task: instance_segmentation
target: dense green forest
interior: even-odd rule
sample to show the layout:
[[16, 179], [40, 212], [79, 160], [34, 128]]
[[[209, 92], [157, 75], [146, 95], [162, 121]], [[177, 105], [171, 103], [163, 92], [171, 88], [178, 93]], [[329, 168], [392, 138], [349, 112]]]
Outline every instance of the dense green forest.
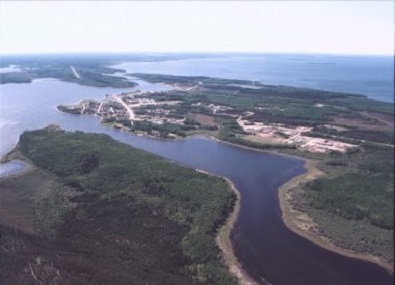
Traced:
[[[17, 281], [2, 274], [16, 264], [21, 264], [24, 254], [34, 258], [41, 257], [49, 267], [57, 268], [65, 283], [80, 284], [106, 284], [106, 280], [114, 284], [237, 284], [221, 261], [221, 254], [215, 243], [217, 231], [232, 210], [235, 196], [224, 179], [204, 174], [117, 142], [105, 135], [64, 132], [53, 126], [41, 130], [26, 132], [21, 135], [18, 150], [35, 165], [47, 173], [57, 186], [47, 190], [51, 193], [45, 203], [34, 204], [34, 213], [45, 212], [56, 204], [65, 211], [57, 214], [57, 221], [48, 221], [55, 215], [35, 217], [40, 221], [41, 229], [39, 235], [27, 236], [21, 232], [12, 230], [4, 226], [0, 227], [2, 244], [7, 245], [6, 238], [12, 236], [32, 252], [18, 251], [12, 252], [0, 251], [3, 268], [0, 283]], [[22, 188], [33, 183], [40, 183], [36, 173], [35, 178], [23, 177], [13, 180], [0, 181], [0, 187]], [[56, 192], [66, 188], [71, 194], [65, 197]], [[76, 257], [74, 252], [82, 253]]]
[[351, 151], [345, 154], [334, 152], [326, 155], [318, 154], [298, 153], [310, 159], [314, 159], [317, 163], [317, 167], [326, 174], [315, 180], [300, 185], [292, 189], [290, 203], [295, 209], [307, 213], [318, 225], [318, 234], [325, 237], [338, 246], [362, 253], [366, 253], [381, 257], [389, 263], [393, 263], [393, 236], [394, 216], [393, 209], [394, 189], [393, 156], [394, 152], [392, 147], [367, 144], [363, 144], [359, 150]]
[[327, 160], [322, 168], [329, 172], [328, 166], [336, 169], [330, 172], [335, 173], [334, 177], [328, 176], [312, 181], [306, 185], [306, 193], [308, 200], [314, 208], [322, 208], [348, 219], [358, 220], [367, 219], [373, 225], [386, 229], [393, 229], [393, 150], [389, 147], [379, 147], [365, 146], [363, 151], [351, 153], [344, 155], [333, 153]]

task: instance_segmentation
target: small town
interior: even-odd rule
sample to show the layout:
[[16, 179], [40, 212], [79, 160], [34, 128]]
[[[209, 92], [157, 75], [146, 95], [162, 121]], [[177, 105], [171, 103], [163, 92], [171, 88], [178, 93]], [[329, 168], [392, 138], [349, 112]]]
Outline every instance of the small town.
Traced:
[[[139, 91], [117, 94], [107, 94], [102, 103], [92, 100], [85, 100], [76, 105], [66, 106], [59, 106], [61, 111], [77, 114], [97, 115], [102, 117], [102, 123], [111, 123], [117, 129], [123, 129], [131, 126], [137, 121], [143, 121], [158, 125], [168, 124], [184, 125], [186, 117], [178, 115], [176, 108], [170, 108], [182, 102], [180, 101], [169, 100], [161, 101], [157, 101], [151, 97], [152, 91], [143, 92]], [[248, 118], [255, 113], [248, 111], [241, 115], [225, 113], [233, 108], [230, 107], [212, 104], [204, 104], [200, 102], [191, 104], [191, 108], [198, 107], [203, 107], [213, 114], [220, 114], [230, 117], [236, 118], [238, 124], [246, 134], [246, 138], [255, 141], [266, 143], [294, 145], [300, 149], [312, 152], [323, 153], [331, 151], [345, 152], [352, 148], [357, 148], [358, 146], [351, 144], [338, 141], [331, 139], [310, 137], [303, 134], [311, 131], [313, 127], [301, 126], [292, 127], [279, 124], [266, 124], [262, 122], [254, 122]], [[150, 134], [154, 136], [159, 136], [159, 132], [154, 131]], [[174, 138], [174, 133], [169, 135]]]
[[[151, 92], [138, 92], [123, 93], [114, 95], [107, 94], [104, 100], [100, 103], [93, 100], [86, 100], [76, 105], [66, 106], [61, 106], [62, 111], [77, 114], [97, 115], [103, 118], [103, 122], [108, 123], [112, 122], [115, 123], [114, 127], [121, 128], [123, 122], [129, 121], [132, 125], [134, 121], [140, 121], [144, 120], [149, 121], [155, 124], [171, 123], [176, 124], [182, 124], [185, 119], [171, 118], [171, 110], [160, 107], [165, 105], [169, 106], [178, 104], [178, 101], [166, 101], [156, 102], [154, 99], [147, 97]], [[152, 108], [145, 110], [143, 115], [141, 112], [135, 113], [137, 108], [151, 106]], [[138, 97], [134, 97], [137, 95], [141, 95]]]

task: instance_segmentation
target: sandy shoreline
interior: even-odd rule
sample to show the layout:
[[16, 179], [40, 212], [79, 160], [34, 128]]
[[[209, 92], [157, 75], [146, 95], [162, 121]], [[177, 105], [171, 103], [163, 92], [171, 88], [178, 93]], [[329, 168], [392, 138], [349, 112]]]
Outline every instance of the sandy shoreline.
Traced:
[[354, 252], [353, 251], [338, 247], [329, 240], [310, 231], [309, 228], [316, 226], [315, 222], [305, 213], [294, 209], [289, 202], [290, 196], [289, 192], [292, 191], [292, 188], [297, 187], [300, 183], [313, 180], [325, 174], [325, 173], [316, 168], [316, 163], [311, 160], [306, 160], [306, 166], [307, 172], [295, 177], [284, 184], [279, 189], [279, 202], [282, 213], [282, 218], [286, 226], [295, 233], [311, 241], [317, 245], [331, 251], [335, 252], [344, 256], [350, 257], [372, 262], [386, 269], [389, 273], [393, 275], [394, 270], [392, 265], [388, 263], [376, 256]]
[[236, 277], [240, 285], [258, 285], [244, 270], [241, 265], [238, 261], [234, 253], [233, 247], [230, 238], [230, 234], [234, 227], [236, 221], [239, 214], [240, 208], [240, 193], [234, 185], [231, 180], [225, 177], [216, 175], [199, 169], [195, 169], [196, 171], [217, 177], [224, 179], [228, 184], [230, 188], [236, 195], [236, 199], [234, 207], [232, 213], [228, 217], [226, 221], [222, 226], [218, 232], [216, 239], [216, 243], [218, 247], [222, 252], [222, 256], [223, 262], [228, 268], [232, 275]]
[[360, 259], [374, 263], [384, 268], [393, 276], [394, 270], [394, 265], [390, 264], [377, 256], [355, 252], [350, 250], [339, 247], [324, 237], [313, 233], [307, 229], [312, 226], [318, 226], [306, 213], [295, 210], [290, 204], [288, 200], [290, 198], [289, 193], [293, 187], [297, 187], [300, 183], [310, 181], [326, 174], [318, 169], [314, 160], [304, 158], [293, 154], [283, 153], [277, 151], [261, 149], [255, 149], [247, 146], [239, 145], [230, 142], [224, 141], [214, 137], [206, 137], [209, 139], [238, 147], [263, 153], [269, 153], [294, 158], [304, 160], [306, 163], [305, 167], [308, 170], [304, 173], [291, 179], [279, 187], [278, 191], [279, 203], [282, 213], [282, 219], [284, 222], [285, 226], [297, 234], [321, 247], [344, 256]]
[[234, 193], [235, 193], [237, 197], [233, 211], [225, 223], [220, 230], [216, 238], [216, 242], [218, 246], [221, 250], [223, 254], [223, 261], [228, 268], [231, 273], [236, 277], [241, 285], [257, 285], [258, 283], [253, 280], [243, 269], [241, 265], [238, 261], [234, 253], [233, 247], [230, 238], [230, 234], [234, 227], [236, 221], [239, 214], [240, 208], [240, 193], [231, 181], [227, 178], [223, 177], [227, 182]]

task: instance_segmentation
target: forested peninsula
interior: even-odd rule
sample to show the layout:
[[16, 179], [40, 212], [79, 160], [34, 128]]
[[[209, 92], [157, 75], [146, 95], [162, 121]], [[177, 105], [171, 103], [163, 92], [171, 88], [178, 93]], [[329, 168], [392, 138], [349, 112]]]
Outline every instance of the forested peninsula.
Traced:
[[118, 142], [106, 135], [66, 132], [54, 125], [43, 129], [23, 133], [15, 150], [8, 155], [8, 159], [18, 158], [33, 164], [34, 168], [18, 176], [0, 180], [2, 210], [0, 230], [3, 251], [0, 261], [0, 275], [2, 284], [23, 284], [27, 282], [44, 280], [49, 284], [143, 284], [238, 284], [221, 261], [221, 254], [215, 240], [218, 231], [232, 211], [236, 198], [231, 186], [225, 179], [206, 174], [177, 164]]

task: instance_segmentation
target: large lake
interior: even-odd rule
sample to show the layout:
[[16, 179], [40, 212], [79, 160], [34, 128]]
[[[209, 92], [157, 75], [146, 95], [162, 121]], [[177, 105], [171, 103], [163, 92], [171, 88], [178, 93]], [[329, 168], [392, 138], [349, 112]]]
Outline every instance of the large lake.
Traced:
[[276, 54], [246, 55], [242, 55], [217, 58], [208, 58], [173, 60], [164, 61], [124, 63], [114, 66], [126, 70], [130, 73], [152, 73], [193, 76], [207, 76], [234, 79], [256, 80], [265, 84], [284, 85], [350, 93], [362, 94], [377, 100], [389, 102], [394, 102], [394, 58], [390, 56], [350, 56], [328, 55], [298, 55]]
[[[94, 88], [48, 79], [36, 81], [30, 84], [12, 84], [0, 85], [0, 133], [1, 145], [0, 154], [4, 154], [12, 148], [24, 130], [35, 129], [54, 123], [67, 130], [78, 130], [90, 132], [105, 133], [118, 140], [189, 166], [227, 177], [232, 180], [241, 193], [241, 211], [231, 238], [237, 255], [246, 270], [258, 280], [263, 277], [275, 284], [392, 284], [391, 276], [383, 269], [373, 264], [349, 258], [327, 251], [300, 237], [289, 230], [283, 224], [279, 207], [277, 191], [279, 186], [294, 176], [304, 172], [304, 161], [272, 154], [265, 154], [236, 147], [199, 137], [178, 141], [164, 141], [131, 135], [108, 128], [99, 125], [99, 118], [91, 116], [79, 116], [57, 112], [56, 105], [74, 103], [86, 98], [101, 99], [108, 93], [121, 92], [133, 89]], [[162, 89], [166, 87], [140, 82], [139, 89]]]

